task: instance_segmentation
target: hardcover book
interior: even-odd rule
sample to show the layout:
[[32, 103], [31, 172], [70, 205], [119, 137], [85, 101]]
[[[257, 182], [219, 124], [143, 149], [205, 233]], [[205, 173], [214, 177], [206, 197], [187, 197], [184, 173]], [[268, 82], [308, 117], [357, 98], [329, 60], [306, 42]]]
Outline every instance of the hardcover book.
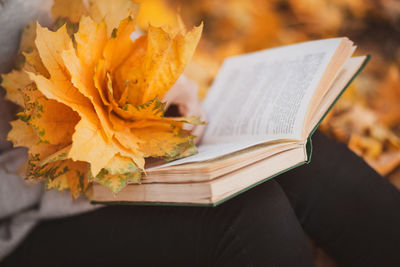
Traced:
[[223, 64], [203, 104], [208, 120], [206, 131], [195, 155], [168, 163], [155, 161], [147, 167], [140, 184], [136, 183], [130, 184], [117, 194], [98, 184], [93, 185], [90, 193], [91, 201], [102, 203], [182, 205], [202, 205], [215, 206], [255, 186], [291, 169], [310, 162], [312, 150], [311, 137], [324, 117], [345, 90], [369, 60], [369, 56], [351, 57], [356, 48], [352, 41], [344, 37], [313, 41], [255, 52], [226, 59]]

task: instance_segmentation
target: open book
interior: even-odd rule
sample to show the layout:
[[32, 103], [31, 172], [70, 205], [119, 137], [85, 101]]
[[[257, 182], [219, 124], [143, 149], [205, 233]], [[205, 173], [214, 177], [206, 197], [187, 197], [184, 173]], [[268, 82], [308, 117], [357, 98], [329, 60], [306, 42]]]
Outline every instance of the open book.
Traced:
[[265, 50], [229, 58], [225, 60], [203, 104], [209, 120], [205, 134], [196, 155], [147, 169], [141, 184], [131, 184], [116, 195], [103, 186], [93, 184], [91, 198], [95, 202], [126, 202], [130, 203], [216, 205], [248, 189], [281, 173], [310, 161], [311, 155], [311, 136], [323, 118], [350, 83], [368, 61], [369, 56], [351, 57], [356, 47], [346, 38], [334, 38], [303, 43]]

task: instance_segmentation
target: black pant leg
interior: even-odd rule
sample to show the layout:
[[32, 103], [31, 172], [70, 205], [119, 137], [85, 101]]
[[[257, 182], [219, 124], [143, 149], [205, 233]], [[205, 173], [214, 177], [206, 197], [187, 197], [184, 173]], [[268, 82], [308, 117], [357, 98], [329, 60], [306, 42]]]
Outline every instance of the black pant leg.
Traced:
[[303, 227], [310, 237], [342, 266], [400, 266], [400, 192], [373, 170], [360, 158], [348, 149], [345, 145], [332, 140], [318, 132], [313, 137], [313, 156], [310, 164], [293, 170], [281, 176], [277, 179], [289, 198]]
[[[224, 234], [222, 240], [235, 236], [242, 244], [242, 248], [250, 258], [250, 262], [249, 266], [298, 266], [314, 266], [313, 258], [310, 249], [306, 236], [283, 190], [275, 180], [270, 180], [229, 201], [221, 206], [221, 209], [215, 209], [217, 217], [216, 221], [221, 221], [228, 216], [232, 218], [225, 223], [230, 230], [231, 234]], [[236, 248], [234, 247], [226, 253], [218, 252], [219, 256], [216, 266], [240, 266], [233, 256]], [[216, 251], [223, 251], [224, 246], [223, 242]]]
[[79, 266], [85, 264], [100, 266], [263, 266], [313, 266], [313, 260], [303, 231], [283, 191], [275, 181], [269, 181], [215, 208], [181, 207], [117, 206], [107, 207], [82, 215], [61, 219], [42, 222], [29, 236], [22, 245], [3, 262], [3, 266]]

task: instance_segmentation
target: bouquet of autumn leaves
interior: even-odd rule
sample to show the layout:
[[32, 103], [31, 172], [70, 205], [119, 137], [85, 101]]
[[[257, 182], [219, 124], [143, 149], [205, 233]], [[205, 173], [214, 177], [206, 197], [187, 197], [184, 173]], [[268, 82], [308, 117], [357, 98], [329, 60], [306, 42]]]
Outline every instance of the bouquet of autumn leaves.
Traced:
[[74, 198], [86, 191], [92, 181], [108, 187], [116, 194], [128, 183], [139, 181], [145, 165], [145, 158], [154, 157], [171, 160], [197, 153], [192, 134], [183, 128], [184, 123], [199, 123], [198, 118], [169, 118], [164, 116], [165, 103], [160, 101], [180, 76], [195, 50], [202, 31], [202, 25], [187, 32], [184, 28], [170, 29], [149, 26], [146, 34], [133, 41], [130, 36], [135, 30], [135, 20], [139, 5], [128, 0], [91, 0], [87, 6], [80, 0], [68, 1], [55, 1], [52, 11], [57, 20], [53, 31], [31, 22], [23, 33], [20, 50], [23, 59], [20, 68], [2, 76], [2, 85], [7, 91], [6, 97], [20, 106], [22, 111], [17, 114], [19, 119], [12, 122], [12, 129], [7, 137], [17, 146], [23, 146], [29, 149], [25, 176], [30, 180], [44, 180], [48, 189], [69, 190]]

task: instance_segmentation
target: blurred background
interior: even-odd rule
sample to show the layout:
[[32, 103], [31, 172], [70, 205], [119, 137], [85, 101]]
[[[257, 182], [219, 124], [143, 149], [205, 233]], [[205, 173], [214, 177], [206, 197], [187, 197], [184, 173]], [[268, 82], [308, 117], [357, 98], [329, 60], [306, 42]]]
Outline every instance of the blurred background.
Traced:
[[[204, 98], [221, 64], [226, 57], [267, 48], [322, 38], [346, 36], [358, 46], [357, 55], [371, 54], [372, 58], [368, 65], [352, 84], [323, 122], [319, 128], [332, 137], [346, 143], [355, 152], [365, 159], [374, 169], [392, 182], [400, 189], [400, 0], [132, 0], [141, 3], [141, 10], [137, 22], [144, 31], [149, 23], [155, 26], [167, 25], [174, 27], [183, 23], [189, 28], [204, 22], [203, 35], [191, 63], [187, 66], [186, 75], [196, 81], [200, 88], [200, 97]], [[41, 25], [49, 25], [52, 20], [48, 13], [54, 0], [0, 0], [0, 36], [8, 36], [0, 39], [0, 72], [5, 73], [11, 69], [18, 48], [20, 29], [32, 19], [39, 18]], [[0, 132], [0, 150], [9, 145], [2, 142], [10, 126], [0, 125], [7, 131]], [[8, 103], [0, 102], [0, 111], [3, 117], [6, 116], [5, 108]], [[181, 15], [181, 20], [177, 19], [176, 13]]]
[[[138, 24], [145, 30], [149, 22], [155, 26], [168, 25], [175, 26], [181, 23], [176, 17], [176, 13], [181, 14], [182, 22], [188, 27], [204, 23], [204, 32], [196, 53], [186, 70], [186, 75], [196, 81], [200, 86], [199, 97], [204, 98], [222, 62], [226, 57], [267, 48], [316, 39], [346, 36], [356, 43], [358, 55], [370, 54], [372, 58], [364, 71], [359, 75], [322, 123], [320, 129], [335, 139], [345, 143], [356, 153], [365, 159], [374, 169], [400, 189], [400, 0], [394, 0], [169, 0], [134, 0], [142, 3]], [[37, 15], [49, 9], [52, 1], [46, 0], [0, 0], [0, 11], [3, 11], [0, 21], [0, 36], [8, 36], [0, 39], [0, 72], [5, 72], [11, 68], [12, 57], [6, 56], [15, 54], [18, 47], [19, 33], [16, 29], [22, 28], [33, 16], [39, 16], [43, 25], [51, 19]], [[320, 249], [314, 248], [317, 266], [336, 266]], [[0, 114], [4, 117], [8, 109], [5, 102], [0, 102]], [[4, 125], [4, 132], [0, 132], [0, 137], [5, 136], [9, 128]], [[4, 138], [0, 138], [0, 150], [10, 145], [1, 143]], [[37, 10], [35, 15], [32, 10]]]
[[[267, 48], [315, 39], [344, 36], [349, 37], [358, 47], [356, 55], [370, 54], [372, 58], [364, 71], [359, 75], [322, 123], [320, 129], [335, 139], [344, 142], [356, 153], [362, 157], [378, 172], [400, 189], [400, 1], [396, 0], [235, 0], [204, 0], [200, 1], [168, 0], [143, 0], [139, 19], [139, 23], [144, 29], [149, 22], [158, 26], [168, 24], [174, 27], [178, 22], [174, 14], [179, 12], [185, 25], [189, 27], [204, 22], [204, 32], [195, 56], [186, 71], [186, 75], [197, 81], [200, 86], [200, 97], [204, 97], [218, 70], [221, 63], [226, 57]], [[336, 266], [322, 251], [315, 249], [317, 266]]]
[[200, 1], [174, 0], [142, 0], [139, 23], [143, 29], [150, 22], [156, 26], [165, 25], [175, 26], [178, 22], [175, 13], [180, 13], [184, 24], [189, 27], [204, 22], [204, 32], [194, 58], [185, 73], [200, 85], [200, 97], [204, 97], [220, 66], [225, 57], [267, 48], [316, 39], [343, 36], [349, 37], [358, 47], [356, 55], [371, 54], [372, 58], [368, 65], [352, 84], [324, 121], [320, 129], [334, 138], [348, 144], [351, 149], [365, 159], [373, 168], [400, 188], [400, 1], [396, 0], [248, 0], [204, 0]]

